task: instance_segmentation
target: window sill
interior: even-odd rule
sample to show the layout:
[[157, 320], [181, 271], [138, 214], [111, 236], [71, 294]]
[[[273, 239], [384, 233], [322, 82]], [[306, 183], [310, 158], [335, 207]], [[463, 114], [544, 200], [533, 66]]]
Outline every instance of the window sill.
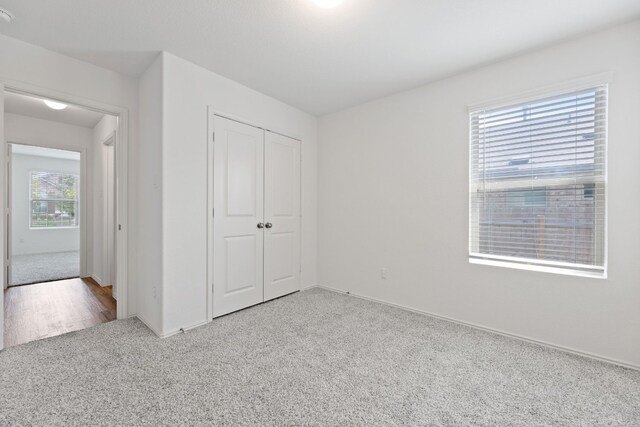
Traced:
[[515, 262], [491, 259], [487, 259], [470, 257], [468, 262], [471, 264], [483, 265], [516, 269], [564, 275], [601, 279], [607, 279], [607, 274], [606, 270], [600, 271], [587, 271], [569, 268], [555, 267], [544, 265], [529, 264], [522, 262]]
[[75, 229], [79, 229], [79, 226], [62, 226], [60, 227], [29, 227], [29, 230], [62, 230]]

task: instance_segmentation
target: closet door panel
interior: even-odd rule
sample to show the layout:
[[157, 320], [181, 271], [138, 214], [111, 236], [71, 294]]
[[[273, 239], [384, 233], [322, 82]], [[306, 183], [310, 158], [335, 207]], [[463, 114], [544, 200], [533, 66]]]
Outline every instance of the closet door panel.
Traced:
[[301, 226], [300, 205], [301, 173], [300, 142], [296, 140], [267, 131], [265, 131], [265, 221], [268, 225], [265, 229], [264, 301], [270, 300], [300, 290], [300, 252]]
[[216, 116], [215, 120], [214, 163], [214, 213], [213, 260], [213, 315], [216, 317], [263, 302], [263, 293], [264, 231], [257, 225], [263, 222], [264, 212], [263, 188], [264, 184], [264, 133], [261, 129]]

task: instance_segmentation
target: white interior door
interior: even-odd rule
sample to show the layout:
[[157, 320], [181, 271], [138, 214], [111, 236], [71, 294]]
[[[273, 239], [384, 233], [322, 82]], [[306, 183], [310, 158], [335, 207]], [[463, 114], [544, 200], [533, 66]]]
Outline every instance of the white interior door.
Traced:
[[300, 278], [301, 204], [301, 170], [300, 141], [267, 131], [265, 131], [265, 224], [264, 297], [265, 301], [275, 298], [300, 290]]
[[257, 226], [263, 222], [264, 212], [263, 187], [264, 161], [264, 133], [261, 129], [216, 116], [214, 120], [215, 135], [214, 148], [214, 165], [213, 274], [213, 318], [253, 305], [263, 302], [263, 273], [264, 229]]

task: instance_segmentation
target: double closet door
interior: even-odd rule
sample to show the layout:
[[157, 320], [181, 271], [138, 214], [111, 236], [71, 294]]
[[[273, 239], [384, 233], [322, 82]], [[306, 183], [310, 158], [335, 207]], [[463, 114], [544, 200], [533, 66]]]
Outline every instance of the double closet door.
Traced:
[[213, 316], [216, 317], [300, 290], [300, 275], [301, 199], [300, 188], [301, 172], [300, 141], [215, 115], [214, 167], [213, 274]]

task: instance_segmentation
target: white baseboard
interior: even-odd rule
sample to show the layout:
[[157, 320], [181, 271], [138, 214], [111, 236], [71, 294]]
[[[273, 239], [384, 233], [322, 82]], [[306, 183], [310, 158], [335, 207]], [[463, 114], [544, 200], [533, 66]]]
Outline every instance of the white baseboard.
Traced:
[[204, 320], [206, 321], [199, 322], [195, 324], [174, 330], [160, 334], [157, 335], [161, 338], [166, 338], [194, 329], [205, 325], [211, 322], [213, 320]]
[[[106, 283], [97, 275], [92, 273], [92, 274], [88, 276], [95, 281], [99, 286], [103, 287], [112, 286], [112, 284]], [[114, 297], [115, 299], [115, 296]]]
[[212, 320], [199, 322], [195, 324], [167, 332], [161, 332], [150, 326], [150, 323], [144, 319], [144, 317], [139, 315], [139, 314], [131, 317], [136, 317], [145, 324], [145, 326], [151, 330], [157, 337], [162, 339], [170, 337], [186, 331], [200, 327], [205, 325], [211, 322]]
[[635, 370], [640, 370], [640, 365], [635, 364], [567, 347], [509, 332], [472, 323], [414, 308], [401, 305], [378, 299], [356, 294], [327, 286], [319, 284], [307, 287], [302, 290], [308, 290], [316, 287], [330, 291], [355, 297], [409, 311], [446, 321], [452, 322], [458, 324], [480, 330], [539, 345], [572, 354], [627, 368]]
[[138, 318], [147, 328], [153, 332], [156, 336], [161, 337], [161, 334], [154, 328], [150, 325], [150, 322], [149, 322], [142, 316], [138, 314], [134, 315], [136, 316], [131, 316]]

